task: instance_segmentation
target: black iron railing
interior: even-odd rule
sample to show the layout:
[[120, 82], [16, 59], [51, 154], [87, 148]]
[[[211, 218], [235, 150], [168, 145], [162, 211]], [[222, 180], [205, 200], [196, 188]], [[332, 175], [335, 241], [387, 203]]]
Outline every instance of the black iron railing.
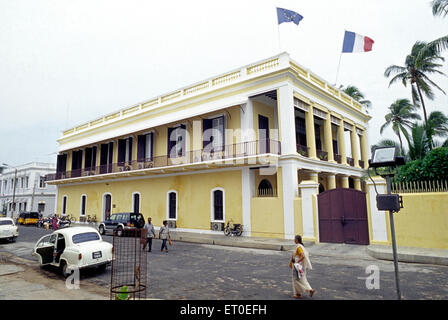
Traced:
[[318, 150], [317, 151], [317, 156], [320, 160], [327, 161], [328, 161], [328, 153], [326, 151]]
[[236, 159], [261, 155], [266, 154], [270, 154], [281, 155], [281, 142], [274, 140], [266, 139], [221, 146], [215, 151], [212, 146], [197, 151], [183, 152], [180, 156], [176, 153], [176, 157], [167, 155], [154, 157], [149, 159], [142, 159], [125, 162], [105, 164], [99, 166], [72, 170], [58, 173], [46, 175], [45, 181], [51, 181], [71, 178], [92, 176], [111, 173], [118, 173], [139, 170], [192, 164], [196, 164], [211, 161], [216, 161]]
[[309, 155], [309, 148], [307, 146], [299, 145], [298, 143], [297, 148], [297, 153], [298, 153], [303, 156], [308, 157]]

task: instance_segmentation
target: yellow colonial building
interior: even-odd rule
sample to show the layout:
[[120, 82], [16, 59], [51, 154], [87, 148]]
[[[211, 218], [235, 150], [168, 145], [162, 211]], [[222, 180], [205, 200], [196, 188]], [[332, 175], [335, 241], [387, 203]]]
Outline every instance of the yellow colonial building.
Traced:
[[59, 144], [56, 175], [47, 176], [47, 183], [58, 185], [57, 214], [70, 214], [79, 220], [89, 215], [101, 220], [112, 213], [137, 211], [153, 219], [154, 225], [161, 225], [163, 220], [168, 220], [173, 228], [184, 231], [207, 233], [221, 232], [224, 223], [230, 220], [243, 224], [244, 235], [283, 238], [293, 238], [298, 232], [308, 239], [318, 241], [325, 234], [333, 232], [327, 223], [318, 195], [335, 190], [353, 190], [365, 196], [363, 179], [369, 155], [367, 128], [370, 117], [362, 105], [291, 59], [287, 52], [190, 85], [114, 112], [62, 132]]

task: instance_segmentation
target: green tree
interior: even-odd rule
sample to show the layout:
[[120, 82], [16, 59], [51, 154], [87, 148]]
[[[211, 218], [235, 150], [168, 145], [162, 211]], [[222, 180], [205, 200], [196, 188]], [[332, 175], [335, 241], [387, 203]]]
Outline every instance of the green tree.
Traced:
[[401, 166], [396, 177], [396, 181], [403, 182], [421, 181], [448, 180], [448, 148], [441, 147], [432, 150], [422, 159], [407, 162], [404, 166]]
[[412, 96], [414, 105], [422, 105], [425, 123], [427, 123], [427, 114], [423, 94], [430, 100], [434, 100], [434, 94], [432, 87], [436, 88], [445, 94], [445, 91], [439, 87], [436, 83], [429, 79], [428, 75], [433, 74], [437, 74], [444, 75], [444, 73], [437, 69], [443, 66], [437, 62], [444, 61], [444, 58], [439, 55], [432, 50], [423, 50], [427, 43], [418, 41], [413, 46], [410, 54], [406, 58], [404, 66], [393, 65], [386, 68], [384, 75], [388, 78], [393, 75], [394, 75], [390, 81], [389, 86], [398, 81], [401, 81], [404, 86], [410, 83]]
[[351, 85], [346, 86], [348, 87], [343, 88], [343, 92], [345, 93], [361, 104], [368, 108], [372, 107], [371, 106], [371, 101], [370, 101], [366, 99], [364, 94], [355, 86]]
[[381, 135], [387, 127], [392, 126], [392, 129], [399, 139], [400, 146], [400, 150], [404, 150], [403, 145], [401, 134], [402, 132], [407, 138], [407, 132], [406, 128], [411, 128], [413, 124], [412, 120], [421, 120], [420, 116], [414, 112], [416, 108], [408, 99], [399, 99], [389, 106], [389, 113], [385, 115], [386, 122], [382, 125], [380, 129]]
[[448, 0], [434, 0], [431, 2], [433, 14], [435, 16], [439, 16], [446, 17], [448, 14]]
[[408, 141], [409, 149], [407, 156], [411, 160], [423, 159], [426, 154], [430, 151], [430, 139], [428, 139], [426, 127], [422, 125], [415, 123], [411, 129], [411, 135], [405, 134]]

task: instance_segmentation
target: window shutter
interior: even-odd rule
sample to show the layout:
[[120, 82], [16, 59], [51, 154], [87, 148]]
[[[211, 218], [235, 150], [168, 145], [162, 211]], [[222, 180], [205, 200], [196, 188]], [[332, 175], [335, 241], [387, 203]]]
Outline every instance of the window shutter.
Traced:
[[125, 158], [126, 144], [126, 140], [124, 139], [119, 139], [118, 142], [118, 158], [117, 160], [119, 164], [121, 164], [125, 162]]
[[205, 131], [212, 128], [213, 119], [203, 119], [203, 123], [202, 124], [203, 128], [202, 132], [203, 136], [203, 148], [204, 148], [209, 144], [211, 143], [210, 138], [210, 136], [207, 137], [207, 139], [204, 135]]
[[130, 163], [133, 159], [132, 159], [133, 143], [133, 138], [131, 137], [128, 138], [129, 142], [129, 150], [128, 157]]
[[139, 135], [137, 139], [137, 160], [139, 161], [143, 161], [145, 158], [145, 145], [146, 135]]

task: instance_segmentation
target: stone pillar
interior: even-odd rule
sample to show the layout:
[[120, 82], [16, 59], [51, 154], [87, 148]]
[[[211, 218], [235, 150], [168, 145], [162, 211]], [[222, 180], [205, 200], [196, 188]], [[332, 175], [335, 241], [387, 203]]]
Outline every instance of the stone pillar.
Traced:
[[362, 134], [360, 137], [361, 151], [361, 160], [365, 161], [364, 162], [364, 168], [367, 169], [368, 167], [368, 162], [370, 155], [370, 153], [368, 143], [367, 131], [363, 129]]
[[315, 133], [314, 123], [313, 106], [309, 104], [308, 112], [305, 112], [306, 134], [307, 146], [309, 149], [309, 158], [316, 159], [318, 159], [317, 156], [316, 148]]
[[339, 126], [338, 127], [338, 143], [339, 153], [341, 157], [341, 164], [347, 164], [347, 158], [346, 154], [344, 130], [343, 120], [341, 120], [341, 122]]
[[357, 135], [356, 128], [354, 125], [353, 128], [351, 132], [350, 131], [351, 145], [352, 157], [354, 161], [354, 166], [359, 168], [359, 157]]
[[251, 236], [251, 199], [254, 194], [254, 189], [255, 185], [254, 176], [253, 170], [251, 170], [247, 167], [242, 169], [242, 220], [244, 236]]
[[325, 119], [324, 126], [324, 139], [325, 149], [328, 154], [328, 161], [332, 163], [335, 163], [334, 158], [333, 141], [332, 132], [331, 117], [330, 113], [327, 112], [326, 121]]
[[[371, 244], [378, 243], [385, 244], [389, 243], [388, 238], [387, 219], [388, 211], [378, 211], [376, 203], [376, 195], [375, 187], [370, 179], [366, 181], [368, 197], [368, 201], [369, 200], [367, 204], [369, 208], [371, 223]], [[379, 194], [386, 194], [387, 192], [386, 181], [380, 177], [372, 177], [376, 185], [376, 189]]]
[[333, 174], [331, 174], [327, 176], [327, 186], [328, 190], [335, 189], [336, 189], [336, 176]]
[[302, 236], [304, 239], [318, 241], [318, 236], [315, 232], [315, 214], [316, 214], [316, 220], [318, 219], [317, 214], [317, 197], [319, 186], [319, 184], [313, 181], [302, 181], [299, 186], [301, 194], [302, 202], [302, 218], [303, 234]]
[[296, 154], [295, 122], [294, 103], [293, 89], [291, 85], [287, 84], [279, 88], [277, 97], [279, 120], [279, 138], [281, 142], [281, 150], [283, 155], [290, 154]]
[[295, 235], [295, 226], [298, 222], [294, 218], [294, 200], [298, 195], [298, 182], [297, 165], [294, 160], [288, 160], [281, 163], [282, 173], [283, 204], [284, 212], [284, 239], [293, 239]]
[[315, 183], [319, 183], [318, 177], [318, 173], [317, 172], [313, 172], [309, 174], [309, 180], [315, 182]]
[[348, 178], [350, 177], [347, 176], [341, 176], [342, 188], [349, 188], [349, 182]]
[[360, 178], [353, 178], [354, 180], [354, 189], [357, 190], [362, 191], [361, 180]]

